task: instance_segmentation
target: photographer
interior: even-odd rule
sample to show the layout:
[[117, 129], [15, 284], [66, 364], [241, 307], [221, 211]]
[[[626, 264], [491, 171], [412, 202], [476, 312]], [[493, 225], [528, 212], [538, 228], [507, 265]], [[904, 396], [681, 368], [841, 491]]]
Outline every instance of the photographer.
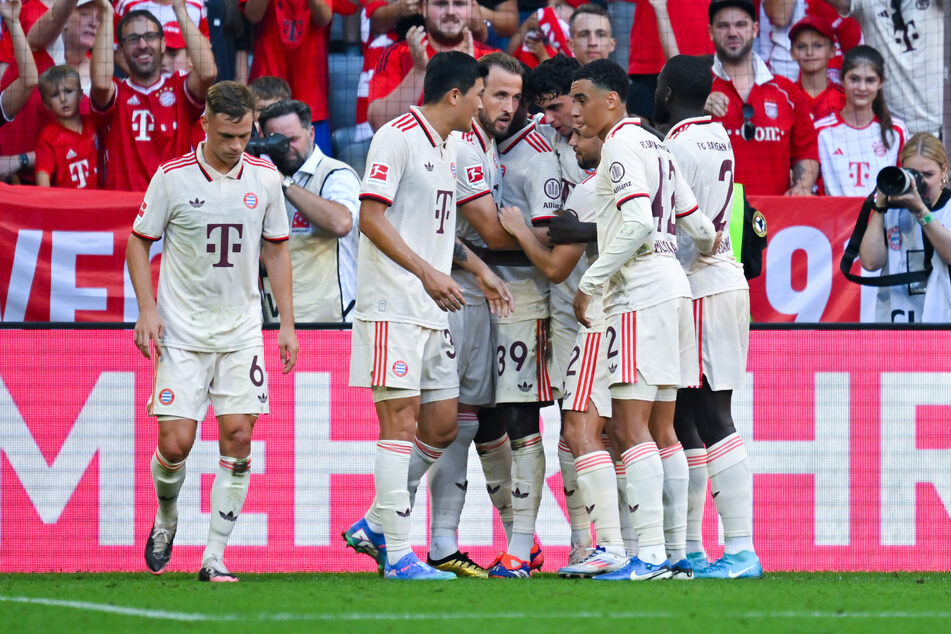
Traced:
[[[269, 146], [267, 152], [281, 173], [285, 175], [283, 186], [290, 227], [289, 245], [293, 269], [293, 297], [296, 319], [300, 322], [339, 322], [347, 320], [355, 298], [359, 178], [352, 168], [342, 162], [324, 155], [315, 144], [310, 109], [305, 103], [294, 99], [273, 103], [260, 113], [259, 124]], [[277, 320], [269, 303], [265, 308], [265, 317], [268, 321]], [[278, 134], [288, 139], [284, 144], [272, 142]]]
[[[919, 133], [908, 140], [900, 156], [901, 164], [912, 184], [902, 194], [888, 196], [879, 189], [875, 193], [875, 209], [860, 245], [859, 254], [863, 268], [869, 271], [879, 270], [888, 275], [925, 270], [927, 242], [934, 248], [931, 258], [932, 270], [926, 283], [914, 283], [883, 287], [879, 293], [875, 320], [882, 322], [951, 322], [951, 289], [948, 266], [951, 261], [951, 232], [945, 227], [951, 219], [947, 210], [951, 192], [946, 188], [948, 167], [947, 155], [939, 140], [929, 133]], [[917, 178], [913, 171], [921, 174]]]

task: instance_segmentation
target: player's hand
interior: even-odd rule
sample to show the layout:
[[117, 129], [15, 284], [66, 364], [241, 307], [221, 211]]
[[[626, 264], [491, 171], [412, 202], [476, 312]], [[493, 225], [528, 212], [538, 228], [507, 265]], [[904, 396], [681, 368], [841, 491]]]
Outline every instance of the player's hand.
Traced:
[[486, 266], [483, 273], [475, 277], [480, 288], [485, 295], [489, 306], [490, 312], [498, 317], [505, 317], [514, 310], [514, 301], [510, 291], [506, 284], [493, 272]]
[[156, 357], [160, 357], [162, 353], [160, 344], [165, 328], [164, 323], [158, 313], [157, 308], [154, 307], [140, 312], [134, 330], [134, 340], [137, 347], [146, 359], [152, 359], [150, 348], [150, 342], [154, 343]]
[[584, 293], [580, 289], [576, 293], [573, 303], [573, 307], [576, 318], [584, 327], [591, 327], [591, 321], [586, 314], [587, 309], [592, 297]]
[[440, 272], [429, 266], [420, 277], [426, 291], [443, 312], [454, 312], [461, 309], [465, 304], [461, 289], [452, 277]]
[[712, 246], [709, 251], [704, 254], [706, 255], [711, 255], [717, 253], [722, 241], [723, 235], [723, 230], [717, 232], [715, 240]]
[[709, 94], [704, 106], [704, 111], [718, 118], [723, 117], [726, 115], [729, 105], [729, 98], [724, 92], [716, 91]]
[[523, 215], [519, 207], [515, 206], [503, 207], [498, 211], [498, 215], [500, 223], [505, 230], [513, 236], [517, 236], [527, 225]]
[[282, 367], [282, 374], [288, 374], [296, 364], [299, 348], [299, 344], [293, 324], [286, 325], [282, 324], [279, 331], [278, 338], [278, 345]]
[[425, 28], [421, 26], [414, 26], [407, 31], [406, 38], [413, 64], [416, 69], [424, 73], [427, 67], [429, 58], [426, 50], [427, 46], [426, 33]]

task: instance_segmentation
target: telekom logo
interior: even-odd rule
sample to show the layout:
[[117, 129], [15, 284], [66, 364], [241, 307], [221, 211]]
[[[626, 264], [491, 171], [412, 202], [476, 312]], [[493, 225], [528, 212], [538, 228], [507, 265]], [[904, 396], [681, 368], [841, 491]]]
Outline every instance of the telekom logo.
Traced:
[[[241, 244], [239, 241], [243, 234], [243, 225], [238, 223], [218, 223], [207, 225], [207, 237], [212, 238], [214, 232], [219, 231], [219, 238], [218, 242], [208, 242], [205, 250], [209, 253], [214, 253], [217, 251], [219, 255], [219, 260], [212, 266], [217, 267], [232, 267], [235, 265], [228, 260], [228, 252], [237, 253], [241, 253]], [[232, 241], [231, 234], [232, 229], [237, 233], [237, 240]]]
[[849, 175], [853, 182], [854, 186], [859, 187], [864, 187], [870, 174], [870, 167], [868, 162], [849, 162]]
[[453, 192], [446, 190], [437, 190], [436, 197], [437, 207], [435, 211], [435, 219], [439, 221], [439, 227], [436, 232], [438, 234], [444, 234], [444, 224], [450, 214], [453, 197]]
[[70, 163], [68, 167], [69, 169], [72, 182], [77, 183], [77, 188], [85, 188], [87, 183], [87, 177], [89, 173], [89, 169], [88, 160], [84, 159], [83, 160]]
[[150, 133], [154, 130], [154, 116], [148, 109], [139, 109], [132, 112], [132, 129], [135, 135], [134, 141], [151, 141]]

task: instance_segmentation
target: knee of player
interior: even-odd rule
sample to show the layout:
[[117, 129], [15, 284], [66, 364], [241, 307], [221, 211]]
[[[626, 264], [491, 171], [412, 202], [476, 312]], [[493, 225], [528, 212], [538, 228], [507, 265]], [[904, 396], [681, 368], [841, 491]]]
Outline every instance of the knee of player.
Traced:
[[252, 433], [250, 429], [240, 429], [220, 434], [219, 439], [223, 455], [235, 457], [244, 457], [250, 454]]
[[449, 446], [456, 438], [458, 434], [458, 429], [455, 425], [450, 428], [431, 430], [429, 434], [431, 443], [434, 447], [444, 448]]
[[188, 456], [190, 452], [192, 444], [191, 439], [173, 437], [160, 439], [158, 446], [159, 451], [164, 459], [171, 463], [178, 463], [184, 461]]

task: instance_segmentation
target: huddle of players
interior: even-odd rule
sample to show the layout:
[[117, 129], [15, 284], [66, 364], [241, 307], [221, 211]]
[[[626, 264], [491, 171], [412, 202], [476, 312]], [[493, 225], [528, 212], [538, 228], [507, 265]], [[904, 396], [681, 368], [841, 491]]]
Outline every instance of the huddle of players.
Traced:
[[[377, 495], [368, 513], [343, 533], [348, 546], [373, 557], [387, 578], [440, 579], [456, 576], [528, 577], [544, 560], [533, 532], [544, 486], [545, 460], [539, 430], [539, 408], [558, 398], [563, 413], [559, 454], [572, 534], [572, 550], [561, 576], [624, 580], [758, 577], [763, 572], [752, 545], [752, 482], [748, 459], [730, 416], [730, 396], [744, 376], [748, 335], [748, 287], [725, 230], [732, 202], [733, 154], [726, 131], [701, 112], [712, 82], [709, 66], [699, 59], [680, 55], [669, 60], [657, 83], [657, 123], [671, 126], [664, 140], [626, 112], [627, 74], [613, 62], [599, 59], [583, 66], [560, 55], [527, 74], [516, 59], [494, 52], [478, 60], [478, 81], [424, 94], [423, 107], [391, 121], [375, 135], [360, 198], [393, 221], [386, 230], [362, 225], [358, 278], [375, 279], [389, 266], [395, 288], [428, 304], [429, 319], [402, 316], [380, 282], [359, 286], [350, 383], [372, 387], [382, 428], [375, 469]], [[486, 570], [459, 551], [456, 535], [466, 491], [467, 459], [471, 442], [477, 445], [490, 496], [506, 532], [507, 547]], [[408, 522], [418, 481], [429, 470], [431, 501], [431, 542], [427, 563], [418, 561], [407, 544]], [[700, 532], [708, 474], [724, 529], [725, 555], [708, 563]], [[440, 253], [430, 252], [424, 224], [407, 222], [406, 203], [421, 196], [417, 209], [434, 206]], [[451, 282], [441, 286], [403, 247], [448, 273], [450, 227], [456, 227]], [[448, 62], [464, 67], [463, 58], [449, 53], [434, 56], [426, 73], [435, 77]], [[473, 90], [481, 91], [481, 103], [467, 125], [461, 117]], [[407, 329], [407, 321], [426, 330], [417, 354], [400, 346], [420, 335]], [[438, 375], [457, 371], [459, 388], [439, 383]], [[457, 131], [442, 139], [429, 117]], [[543, 109], [543, 119], [528, 116], [529, 102]], [[590, 524], [594, 524], [598, 546], [592, 546]], [[407, 242], [397, 246], [389, 229]]]

